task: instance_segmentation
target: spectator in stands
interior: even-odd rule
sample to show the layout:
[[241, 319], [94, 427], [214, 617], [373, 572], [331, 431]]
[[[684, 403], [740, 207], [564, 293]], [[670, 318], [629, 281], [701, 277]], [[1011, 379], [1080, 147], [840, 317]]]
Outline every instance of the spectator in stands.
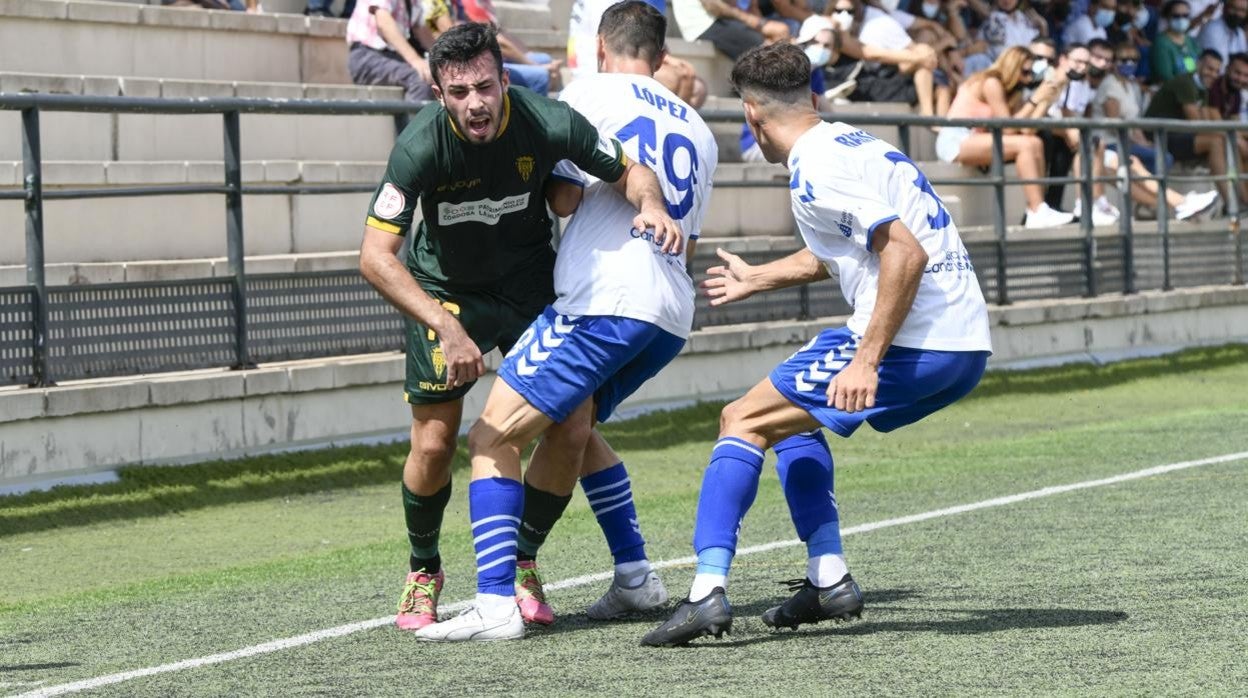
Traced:
[[936, 53], [930, 46], [914, 42], [898, 22], [878, 8], [866, 5], [860, 0], [835, 0], [830, 6], [832, 19], [839, 31], [843, 57], [831, 74], [832, 82], [844, 82], [853, 72], [857, 85], [849, 99], [864, 102], [899, 102], [918, 105], [920, 114], [932, 116], [935, 112], [934, 71], [938, 65]]
[[[1040, 118], [1061, 89], [1056, 82], [1040, 82], [1030, 97], [1024, 97], [1025, 88], [1037, 83], [1031, 53], [1025, 47], [1010, 47], [1004, 51], [988, 69], [970, 76], [955, 96], [948, 114], [950, 118], [984, 119], [991, 118]], [[989, 131], [962, 127], [944, 127], [937, 138], [936, 151], [941, 160], [974, 167], [986, 167], [992, 164], [993, 137]], [[1004, 161], [1015, 163], [1019, 178], [1030, 179], [1042, 177], [1045, 171], [1043, 143], [1033, 131], [1022, 129], [1004, 129], [1002, 140]], [[1038, 184], [1023, 184], [1027, 208], [1024, 224], [1028, 229], [1050, 227], [1071, 223], [1074, 215], [1052, 209], [1044, 200], [1042, 187]]]
[[[1237, 121], [1248, 124], [1248, 53], [1239, 52], [1231, 55], [1226, 65], [1225, 73], [1216, 80], [1209, 90], [1208, 104], [1205, 111], [1205, 118], [1211, 120]], [[1241, 160], [1248, 160], [1248, 131], [1241, 131], [1236, 134], [1236, 150]], [[1237, 172], [1244, 173], [1244, 168], [1242, 163], [1237, 166]]]
[[[1205, 51], [1200, 58], [1197, 72], [1177, 75], [1162, 84], [1146, 108], [1144, 117], [1152, 119], [1201, 120], [1207, 115], [1203, 110], [1207, 103], [1208, 89], [1216, 82], [1222, 66], [1220, 56], [1214, 51]], [[1201, 133], [1169, 131], [1165, 142], [1169, 153], [1179, 162], [1206, 164], [1214, 175], [1224, 175], [1228, 172], [1224, 135], [1208, 132]], [[1241, 200], [1248, 200], [1248, 180], [1240, 180]], [[1225, 199], [1229, 191], [1225, 182], [1218, 182], [1218, 187]], [[1151, 140], [1155, 135], [1150, 131], [1144, 134]]]
[[1117, 12], [1117, 0], [1096, 0], [1089, 3], [1087, 11], [1076, 18], [1068, 25], [1062, 35], [1063, 43], [1067, 45], [1079, 43], [1087, 45], [1094, 39], [1107, 40], [1107, 30], [1113, 25]]
[[741, 9], [735, 0], [680, 0], [673, 5], [674, 16], [685, 40], [704, 40], [710, 42], [721, 53], [735, 61], [744, 52], [758, 45], [788, 39], [790, 35], [789, 28], [785, 23], [766, 19]]
[[1136, 76], [1146, 80], [1151, 76], [1151, 52], [1152, 40], [1157, 34], [1158, 17], [1155, 8], [1142, 4], [1141, 0], [1118, 0], [1114, 23], [1107, 30], [1107, 40], [1114, 46], [1130, 44], [1138, 48], [1139, 52], [1136, 69]]
[[1221, 17], [1212, 20], [1201, 30], [1198, 40], [1203, 49], [1219, 51], [1225, 66], [1230, 67], [1230, 58], [1232, 54], [1248, 52], [1248, 38], [1245, 27], [1248, 23], [1248, 0], [1224, 0]]
[[177, 7], [198, 7], [206, 9], [244, 11], [250, 13], [259, 13], [263, 11], [259, 0], [162, 0], [162, 5]]
[[1184, 0], [1169, 0], [1163, 7], [1162, 15], [1167, 21], [1166, 31], [1158, 35], [1152, 47], [1151, 57], [1152, 65], [1151, 78], [1158, 83], [1163, 83], [1178, 75], [1196, 72], [1198, 59], [1200, 51], [1194, 39], [1187, 33], [1191, 27], [1191, 12], [1189, 3]]
[[[570, 12], [567, 57], [567, 63], [575, 77], [598, 73], [598, 26], [604, 11], [621, 0], [575, 0]], [[664, 52], [661, 68], [653, 75], [657, 80], [691, 106], [698, 108], [704, 104], [707, 96], [706, 85], [689, 63]], [[665, 0], [645, 0], [661, 13], [665, 12]]]
[[[1072, 44], [1063, 48], [1054, 70], [1049, 73], [1045, 81], [1061, 88], [1058, 96], [1048, 108], [1047, 115], [1055, 120], [1084, 116], [1095, 93], [1086, 80], [1090, 61], [1090, 53], [1086, 45]], [[1075, 128], [1057, 128], [1050, 131], [1043, 131], [1039, 134], [1045, 142], [1045, 152], [1049, 177], [1066, 177], [1073, 167], [1078, 171], [1080, 132]], [[1057, 209], [1061, 206], [1065, 190], [1065, 184], [1053, 184], [1048, 186], [1045, 198], [1050, 207]], [[1107, 209], [1098, 213], [1094, 207], [1093, 212], [1094, 219], [1101, 218], [1097, 223], [1108, 224], [1104, 217], [1117, 214]]]
[[984, 53], [968, 56], [966, 60], [966, 71], [978, 72], [985, 69], [1005, 50], [1014, 46], [1025, 46], [1038, 37], [1048, 37], [1048, 25], [1043, 18], [1026, 4], [1026, 0], [996, 0], [995, 8], [981, 28], [981, 36], [988, 46]]
[[936, 52], [938, 64], [933, 74], [935, 96], [934, 113], [941, 117], [946, 113], [953, 94], [963, 75], [963, 55], [959, 50], [959, 42], [952, 32], [941, 22], [900, 9], [897, 0], [873, 0], [879, 8], [883, 10], [900, 25], [904, 28], [914, 42], [931, 47]]
[[561, 82], [562, 61], [553, 60], [548, 54], [531, 52], [516, 38], [507, 33], [500, 25], [491, 0], [424, 0], [425, 25], [434, 39], [453, 26], [466, 21], [488, 24], [496, 28], [498, 41], [511, 84], [527, 88], [544, 95], [553, 90], [557, 90]]
[[[409, 101], [422, 101], [432, 99], [432, 78], [428, 64], [410, 43], [413, 30], [426, 33], [420, 20], [421, 5], [417, 2], [410, 8], [416, 16], [408, 16], [409, 4], [406, 0], [359, 0], [347, 25], [347, 41], [349, 45], [348, 70], [353, 82], [362, 85], [392, 85], [404, 88], [404, 98]], [[432, 38], [425, 36], [421, 43], [431, 46]]]

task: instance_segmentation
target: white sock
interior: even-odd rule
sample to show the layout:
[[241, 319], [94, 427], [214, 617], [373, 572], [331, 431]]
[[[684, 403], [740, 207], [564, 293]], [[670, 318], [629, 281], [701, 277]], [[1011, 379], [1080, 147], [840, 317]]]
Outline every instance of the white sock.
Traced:
[[807, 575], [808, 579], [817, 586], [822, 587], [832, 586], [841, 580], [849, 572], [843, 555], [831, 554], [825, 554], [808, 558]]
[[638, 586], [645, 580], [646, 576], [652, 569], [651, 563], [646, 559], [616, 564], [614, 567], [615, 581], [617, 585], [628, 588], [633, 588]]
[[490, 618], [506, 618], [516, 607], [516, 598], [512, 596], [478, 593], [475, 600], [476, 605], [483, 615]]
[[717, 586], [726, 590], [726, 575], [706, 573], [696, 573], [690, 590], [689, 597], [690, 601], [696, 602], [708, 597]]

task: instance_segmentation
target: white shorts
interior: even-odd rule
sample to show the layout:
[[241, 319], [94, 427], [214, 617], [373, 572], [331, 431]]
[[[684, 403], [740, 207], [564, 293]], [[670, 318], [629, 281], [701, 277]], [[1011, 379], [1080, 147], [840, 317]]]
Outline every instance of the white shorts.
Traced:
[[972, 133], [971, 129], [963, 127], [951, 127], [947, 126], [942, 128], [936, 139], [935, 148], [938, 159], [951, 164], [956, 161], [962, 144]]

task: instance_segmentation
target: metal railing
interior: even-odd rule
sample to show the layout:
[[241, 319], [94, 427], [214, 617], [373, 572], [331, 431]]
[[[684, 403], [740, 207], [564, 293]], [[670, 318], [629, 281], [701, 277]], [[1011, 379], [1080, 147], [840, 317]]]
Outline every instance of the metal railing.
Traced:
[[[424, 106], [412, 103], [224, 98], [206, 99], [162, 99], [33, 94], [0, 95], [0, 109], [21, 111], [23, 173], [21, 189], [0, 189], [0, 199], [24, 201], [27, 285], [0, 290], [0, 384], [50, 385], [62, 379], [224, 366], [243, 370], [263, 361], [399, 349], [402, 345], [402, 318], [354, 271], [250, 275], [245, 272], [243, 212], [244, 195], [291, 195], [372, 192], [374, 184], [243, 185], [240, 114], [391, 115], [400, 121]], [[194, 194], [225, 195], [228, 277], [198, 280], [49, 287], [45, 275], [43, 201]], [[973, 258], [992, 261], [977, 271], [987, 296], [1002, 305], [1020, 296], [1097, 295], [1110, 282], [1124, 293], [1136, 292], [1141, 245], [1129, 214], [1121, 217], [1119, 234], [1111, 244], [1098, 244], [1089, 215], [1084, 215], [1079, 248], [1073, 256], [1067, 241], [1008, 242], [1004, 193], [1006, 185], [1077, 183], [1090, 207], [1093, 180], [1090, 150], [1085, 146], [1079, 176], [1026, 180], [1006, 177], [1002, 128], [1054, 128], [1053, 120], [946, 120], [905, 115], [848, 115], [856, 126], [898, 126], [900, 150], [910, 153], [911, 129], [936, 125], [986, 128], [993, 133], [993, 162], [987, 177], [931, 178], [931, 184], [993, 187], [995, 237], [991, 244], [967, 244]], [[40, 115], [44, 111], [222, 115], [224, 183], [43, 190]], [[1177, 257], [1198, 265], [1231, 258], [1230, 283], [1244, 283], [1244, 256], [1238, 221], [1234, 136], [1248, 125], [1228, 122], [1069, 120], [1060, 123], [1085, 135], [1092, 130], [1115, 130], [1124, 163], [1130, 128], [1142, 128], [1154, 133], [1158, 153], [1164, 153], [1167, 134], [1178, 131], [1226, 133], [1229, 173], [1220, 179], [1230, 182], [1228, 229]], [[849, 309], [830, 283], [757, 298], [725, 308], [711, 308], [700, 298], [696, 326], [844, 313]], [[1169, 183], [1215, 177], [1183, 178], [1169, 174], [1160, 155], [1158, 225], [1162, 289], [1174, 288], [1173, 255], [1164, 193]], [[740, 112], [706, 111], [707, 122], [741, 122]], [[720, 183], [716, 188], [769, 186], [768, 182]], [[1130, 212], [1129, 172], [1122, 209]], [[747, 256], [759, 262], [783, 250]], [[1119, 182], [1115, 175], [1097, 181]]]

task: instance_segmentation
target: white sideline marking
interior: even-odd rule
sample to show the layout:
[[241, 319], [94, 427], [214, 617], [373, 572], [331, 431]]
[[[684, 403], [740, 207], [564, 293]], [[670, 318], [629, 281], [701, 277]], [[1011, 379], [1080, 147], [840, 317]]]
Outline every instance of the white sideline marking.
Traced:
[[[71, 683], [57, 685], [18, 695], [13, 698], [40, 698], [93, 689], [142, 677], [212, 665], [288, 649], [387, 625], [393, 622], [393, 616], [385, 616], [247, 647], [232, 651], [151, 667], [103, 676]], [[854, 526], [842, 530], [842, 537], [984, 509], [992, 508], [1079, 490], [1111, 485], [1185, 469], [1248, 459], [1248, 450], [1219, 456], [1152, 467], [1101, 479], [1048, 487], [1022, 493]], [[613, 578], [613, 572], [608, 571], [571, 578], [545, 585], [549, 591], [581, 586]], [[792, 539], [751, 546], [738, 550], [737, 557], [800, 545], [800, 540]], [[653, 567], [664, 568], [696, 563], [695, 555], [655, 562]], [[468, 607], [467, 601], [445, 605], [440, 611], [453, 612]]]

